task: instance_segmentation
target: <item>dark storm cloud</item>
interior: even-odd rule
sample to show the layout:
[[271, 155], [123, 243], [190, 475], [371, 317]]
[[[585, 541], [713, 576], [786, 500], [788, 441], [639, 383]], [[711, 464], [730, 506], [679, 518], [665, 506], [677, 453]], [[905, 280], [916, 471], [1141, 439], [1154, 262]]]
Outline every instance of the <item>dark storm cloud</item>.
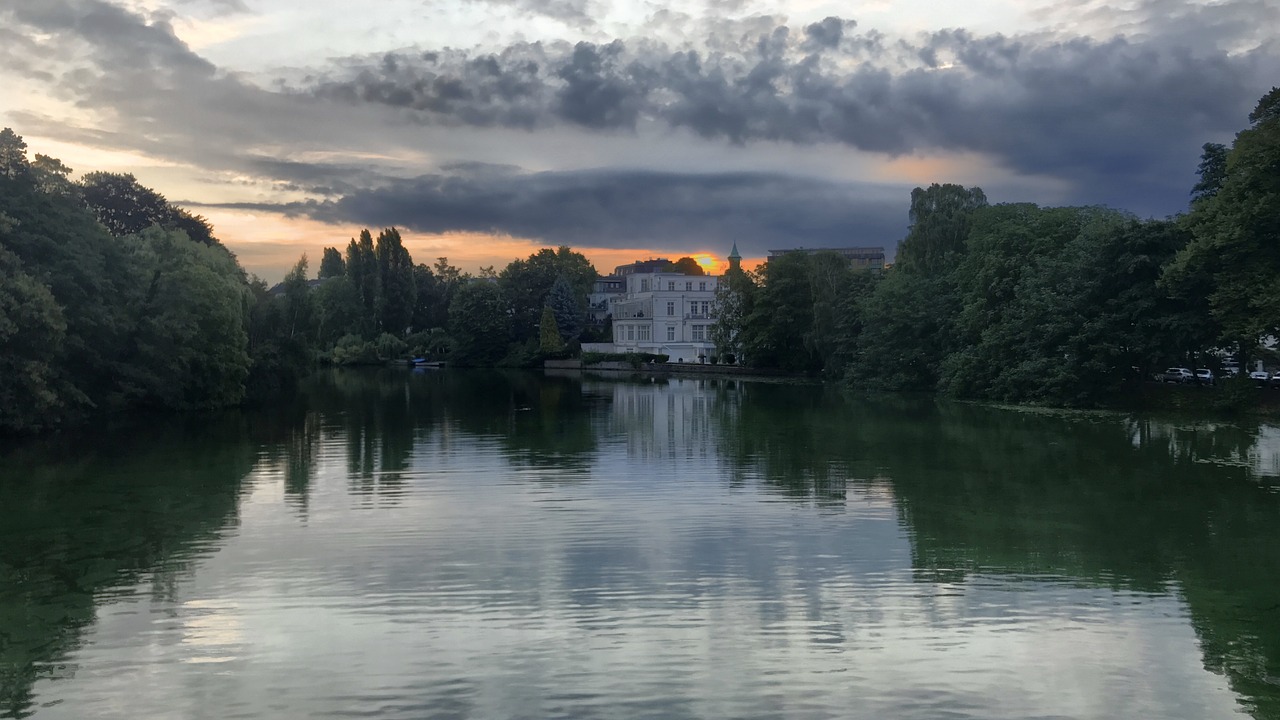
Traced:
[[741, 173], [697, 175], [619, 171], [519, 173], [499, 168], [464, 168], [462, 173], [428, 175], [409, 180], [390, 181], [378, 189], [351, 193], [337, 200], [281, 205], [238, 205], [243, 209], [271, 210], [336, 223], [399, 226], [422, 232], [469, 231], [507, 234], [549, 242], [600, 247], [645, 247], [657, 249], [728, 248], [734, 243], [747, 255], [763, 255], [770, 247], [873, 245], [891, 246], [905, 233], [905, 189], [874, 186], [856, 186], [775, 174]]
[[[564, 125], [596, 131], [631, 133], [643, 123], [688, 130], [703, 138], [741, 144], [770, 140], [802, 144], [836, 142], [863, 150], [897, 155], [945, 150], [981, 152], [1020, 173], [1060, 177], [1080, 189], [1079, 199], [1097, 203], [1100, 194], [1116, 192], [1121, 203], [1140, 185], [1139, 211], [1166, 212], [1180, 208], [1200, 144], [1229, 136], [1280, 70], [1280, 44], [1263, 40], [1249, 48], [1227, 47], [1226, 38], [1245, 38], [1258, 22], [1280, 18], [1280, 12], [1248, 1], [1197, 9], [1196, 13], [1147, 13], [1140, 26], [1149, 33], [1103, 40], [1084, 38], [980, 36], [961, 30], [947, 30], [888, 45], [877, 32], [859, 32], [854, 22], [832, 17], [795, 31], [773, 19], [744, 33], [712, 36], [698, 48], [647, 41], [563, 44], [514, 44], [501, 53], [476, 57], [463, 53], [435, 56], [429, 61], [404, 55], [387, 71], [385, 62], [330, 76], [311, 90], [319, 95], [411, 108], [421, 123], [498, 125], [529, 130]], [[1174, 30], [1200, 26], [1209, 39], [1197, 45]]]
[[[294, 212], [424, 229], [501, 230], [512, 234], [604, 244], [753, 238], [752, 243], [863, 241], [856, 224], [865, 211], [874, 240], [901, 237], [902, 200], [863, 200], [844, 186], [772, 175], [688, 175], [623, 172], [524, 174], [506, 169], [457, 167], [414, 181], [392, 179], [422, 173], [420, 168], [386, 168], [387, 159], [407, 150], [466, 156], [487, 141], [479, 131], [456, 135], [471, 144], [456, 152], [441, 127], [515, 129], [518, 133], [492, 133], [496, 143], [537, 143], [539, 131], [556, 127], [560, 149], [569, 129], [591, 136], [600, 165], [611, 161], [601, 136], [634, 133], [653, 146], [650, 167], [663, 164], [662, 133], [679, 130], [718, 144], [835, 143], [876, 153], [926, 156], [943, 151], [979, 152], [1022, 174], [1054, 178], [1070, 188], [1065, 198], [1159, 215], [1183, 209], [1201, 143], [1230, 138], [1258, 97], [1280, 77], [1280, 44], [1264, 32], [1280, 22], [1280, 7], [1255, 0], [1232, 0], [1208, 6], [1171, 5], [1151, 0], [1120, 12], [1094, 2], [1063, 3], [1058, 9], [1121, 22], [1126, 34], [1109, 40], [1043, 34], [1007, 37], [950, 30], [897, 41], [838, 17], [792, 27], [769, 15], [692, 21], [667, 10], [654, 14], [666, 40], [516, 43], [492, 52], [440, 49], [384, 53], [334, 62], [299, 85], [270, 90], [215, 67], [178, 39], [165, 14], [143, 15], [102, 0], [0, 0], [0, 62], [9, 72], [47, 84], [50, 94], [99, 112], [96, 146], [133, 150], [215, 171], [246, 174], [329, 199]], [[87, 130], [46, 118], [41, 134], [67, 140]], [[352, 157], [380, 158], [366, 167], [349, 164]], [[315, 161], [331, 149], [346, 161]], [[559, 158], [542, 157], [541, 167], [555, 167]]]

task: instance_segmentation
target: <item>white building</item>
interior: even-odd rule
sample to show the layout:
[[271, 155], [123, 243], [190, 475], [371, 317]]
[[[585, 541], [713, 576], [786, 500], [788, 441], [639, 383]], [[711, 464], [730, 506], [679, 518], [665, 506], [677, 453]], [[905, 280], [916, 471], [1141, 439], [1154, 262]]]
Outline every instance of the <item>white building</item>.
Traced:
[[669, 355], [669, 362], [706, 363], [714, 352], [710, 328], [715, 322], [713, 311], [716, 290], [720, 278], [716, 276], [694, 276], [662, 271], [634, 272], [621, 277], [625, 284], [624, 293], [608, 299], [613, 325], [613, 343], [584, 345], [584, 350], [611, 352], [639, 352]]

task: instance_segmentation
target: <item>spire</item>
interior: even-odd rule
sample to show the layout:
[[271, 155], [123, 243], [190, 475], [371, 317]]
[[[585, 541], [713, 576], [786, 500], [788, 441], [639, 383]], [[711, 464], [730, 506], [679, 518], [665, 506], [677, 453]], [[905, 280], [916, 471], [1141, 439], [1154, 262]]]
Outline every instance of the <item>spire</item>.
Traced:
[[732, 271], [737, 270], [741, 271], [741, 261], [742, 259], [740, 255], [735, 242], [733, 245], [731, 253], [728, 257], [730, 269]]

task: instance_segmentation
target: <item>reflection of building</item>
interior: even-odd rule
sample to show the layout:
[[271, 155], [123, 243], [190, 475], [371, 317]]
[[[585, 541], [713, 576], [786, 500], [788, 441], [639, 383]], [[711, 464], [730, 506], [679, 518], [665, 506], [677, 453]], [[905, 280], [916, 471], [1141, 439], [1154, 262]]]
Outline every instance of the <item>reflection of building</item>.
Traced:
[[811, 254], [826, 252], [838, 254], [849, 260], [854, 269], [873, 269], [880, 270], [885, 268], [885, 255], [883, 247], [844, 247], [842, 248], [798, 248], [775, 250], [769, 250], [769, 258], [775, 258], [790, 253], [797, 252]]
[[592, 391], [611, 398], [611, 433], [626, 437], [628, 456], [634, 459], [675, 458], [707, 459], [717, 457], [713, 410], [716, 397], [714, 380], [698, 379], [677, 379], [668, 383], [648, 384], [609, 383], [585, 384]]

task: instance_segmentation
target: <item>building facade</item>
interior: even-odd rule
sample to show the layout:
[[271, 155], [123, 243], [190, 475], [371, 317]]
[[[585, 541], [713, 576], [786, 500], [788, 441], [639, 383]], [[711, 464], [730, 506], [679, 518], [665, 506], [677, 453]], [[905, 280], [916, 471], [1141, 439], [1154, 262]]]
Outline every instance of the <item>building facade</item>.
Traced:
[[613, 325], [613, 343], [584, 345], [583, 349], [612, 352], [637, 352], [669, 355], [669, 362], [706, 363], [714, 353], [714, 345], [711, 340], [711, 327], [715, 321], [713, 312], [719, 277], [706, 275], [698, 276], [658, 271], [630, 273], [622, 276], [623, 292], [606, 298]]
[[790, 253], [801, 252], [799, 253], [814, 254], [824, 252], [834, 253], [846, 258], [854, 269], [862, 269], [883, 270], [885, 266], [885, 253], [883, 247], [840, 247], [838, 248], [798, 248], [775, 250], [769, 250], [769, 258], [774, 258]]

